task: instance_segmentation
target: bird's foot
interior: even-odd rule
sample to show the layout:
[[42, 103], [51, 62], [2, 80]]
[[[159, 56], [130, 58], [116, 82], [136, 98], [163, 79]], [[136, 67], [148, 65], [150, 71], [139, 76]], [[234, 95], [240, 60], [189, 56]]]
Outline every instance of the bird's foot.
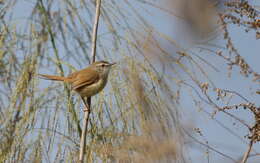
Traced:
[[89, 112], [91, 110], [87, 107], [86, 107], [82, 110], [85, 112]]

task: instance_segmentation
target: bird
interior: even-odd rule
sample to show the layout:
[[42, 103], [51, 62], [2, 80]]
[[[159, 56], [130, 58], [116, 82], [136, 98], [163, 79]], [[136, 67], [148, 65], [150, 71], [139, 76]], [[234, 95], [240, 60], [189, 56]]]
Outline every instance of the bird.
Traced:
[[110, 63], [106, 61], [96, 61], [87, 67], [83, 69], [72, 73], [66, 77], [60, 76], [51, 75], [43, 74], [38, 74], [40, 77], [47, 80], [60, 81], [67, 83], [71, 85], [71, 89], [78, 93], [81, 97], [86, 107], [87, 107], [84, 98], [87, 98], [95, 95], [99, 93], [106, 86], [109, 74], [110, 71], [112, 66], [117, 63]]

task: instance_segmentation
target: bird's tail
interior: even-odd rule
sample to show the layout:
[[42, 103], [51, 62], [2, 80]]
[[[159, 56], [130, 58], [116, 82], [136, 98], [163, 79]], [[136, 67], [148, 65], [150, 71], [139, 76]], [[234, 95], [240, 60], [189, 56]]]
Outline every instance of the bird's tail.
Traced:
[[65, 77], [51, 75], [39, 74], [38, 75], [42, 78], [48, 80], [61, 81], [66, 81], [67, 78]]

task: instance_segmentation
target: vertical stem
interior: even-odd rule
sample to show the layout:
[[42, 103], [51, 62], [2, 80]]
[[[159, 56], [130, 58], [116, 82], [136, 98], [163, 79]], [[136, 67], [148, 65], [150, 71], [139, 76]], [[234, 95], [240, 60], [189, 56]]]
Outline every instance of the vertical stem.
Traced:
[[[79, 161], [82, 163], [84, 162], [84, 158], [86, 142], [86, 136], [88, 125], [90, 115], [91, 111], [91, 98], [90, 96], [87, 100], [87, 107], [83, 98], [84, 105], [85, 103], [86, 110], [84, 114], [83, 127], [83, 131], [81, 137], [80, 146], [80, 150]], [[97, 33], [99, 20], [100, 12], [101, 0], [97, 0], [96, 7], [96, 13], [95, 18], [94, 25], [92, 33], [92, 54], [91, 52], [92, 58], [92, 62], [95, 62], [96, 50]]]
[[99, 20], [100, 12], [101, 4], [101, 0], [97, 0], [96, 5], [96, 11], [95, 15], [96, 15], [94, 23], [94, 25], [92, 33], [92, 54], [91, 52], [92, 58], [92, 62], [95, 62], [96, 50], [96, 49], [97, 33]]
[[[87, 105], [85, 105], [85, 106], [87, 110], [87, 111], [84, 112], [83, 128], [82, 134], [81, 135], [80, 148], [80, 152], [79, 161], [83, 163], [84, 161], [85, 148], [86, 144], [86, 136], [88, 125], [89, 117], [91, 112], [90, 107], [90, 102], [88, 99]], [[87, 98], [89, 99], [91, 98]]]

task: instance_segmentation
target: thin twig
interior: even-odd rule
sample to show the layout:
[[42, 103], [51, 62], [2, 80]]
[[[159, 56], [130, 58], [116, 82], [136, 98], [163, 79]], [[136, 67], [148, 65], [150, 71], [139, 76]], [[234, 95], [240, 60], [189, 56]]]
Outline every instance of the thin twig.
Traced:
[[95, 19], [94, 26], [92, 33], [92, 52], [91, 54], [92, 58], [92, 62], [95, 62], [96, 54], [96, 49], [97, 33], [99, 21], [100, 12], [101, 0], [97, 0], [96, 7], [96, 15]]
[[241, 163], [246, 163], [252, 148], [253, 144], [253, 140], [251, 140], [249, 144], [249, 145], [248, 149], [244, 155], [242, 160]]
[[234, 162], [235, 163], [236, 161], [235, 159], [230, 156], [225, 154], [220, 151], [219, 151], [216, 149], [212, 147], [207, 144], [204, 143], [200, 141], [196, 138], [193, 136], [187, 131], [183, 128], [184, 133], [197, 143], [201, 145], [214, 152], [215, 152], [220, 155]]
[[[87, 106], [84, 100], [83, 98], [83, 101], [86, 108], [86, 110], [84, 114], [83, 127], [83, 131], [81, 137], [80, 148], [80, 152], [79, 161], [82, 163], [84, 162], [84, 158], [86, 142], [86, 136], [89, 119], [89, 118], [91, 111], [91, 99], [90, 96], [87, 100]], [[99, 20], [100, 12], [101, 0], [97, 0], [96, 5], [96, 13], [95, 18], [94, 25], [92, 33], [92, 62], [95, 62], [96, 50], [97, 33]]]

